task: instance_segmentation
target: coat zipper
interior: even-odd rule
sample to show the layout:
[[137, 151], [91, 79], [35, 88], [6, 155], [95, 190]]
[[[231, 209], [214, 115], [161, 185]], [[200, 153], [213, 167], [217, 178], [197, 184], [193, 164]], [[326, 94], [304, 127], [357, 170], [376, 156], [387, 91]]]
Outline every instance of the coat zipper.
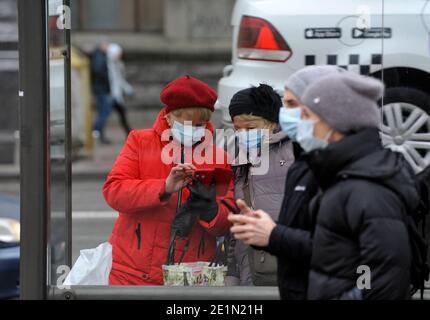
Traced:
[[140, 250], [141, 244], [141, 223], [138, 223], [136, 228], [135, 233], [137, 237], [137, 249]]

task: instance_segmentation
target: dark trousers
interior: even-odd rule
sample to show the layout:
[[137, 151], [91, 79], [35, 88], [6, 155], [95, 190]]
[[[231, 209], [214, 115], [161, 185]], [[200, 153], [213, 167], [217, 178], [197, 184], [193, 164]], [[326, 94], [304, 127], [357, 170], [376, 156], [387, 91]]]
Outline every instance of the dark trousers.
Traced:
[[100, 133], [100, 137], [103, 138], [104, 136], [104, 128], [110, 114], [112, 110], [113, 101], [109, 94], [105, 94], [103, 95], [95, 95], [96, 104], [97, 112], [97, 116], [94, 125], [94, 130], [98, 131]]
[[114, 111], [115, 109], [118, 113], [120, 123], [127, 137], [131, 130], [132, 130], [129, 124], [126, 114], [126, 109], [124, 105], [114, 100], [113, 105]]

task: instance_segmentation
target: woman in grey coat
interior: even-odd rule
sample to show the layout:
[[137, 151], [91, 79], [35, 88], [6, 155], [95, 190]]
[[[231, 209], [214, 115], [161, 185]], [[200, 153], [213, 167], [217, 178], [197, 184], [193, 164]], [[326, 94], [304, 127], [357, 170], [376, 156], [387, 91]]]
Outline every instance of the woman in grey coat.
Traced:
[[[293, 145], [287, 135], [278, 128], [278, 116], [282, 103], [280, 96], [270, 86], [262, 84], [258, 87], [254, 87], [239, 91], [233, 97], [229, 106], [229, 110], [237, 135], [238, 151], [232, 165], [235, 181], [235, 199], [242, 199], [253, 208], [261, 208], [270, 214], [273, 219], [277, 220], [284, 194], [285, 181], [288, 169], [294, 161]], [[264, 251], [253, 248], [229, 236], [228, 241], [228, 268], [226, 280], [226, 285], [250, 285], [277, 286], [277, 263], [275, 257]]]

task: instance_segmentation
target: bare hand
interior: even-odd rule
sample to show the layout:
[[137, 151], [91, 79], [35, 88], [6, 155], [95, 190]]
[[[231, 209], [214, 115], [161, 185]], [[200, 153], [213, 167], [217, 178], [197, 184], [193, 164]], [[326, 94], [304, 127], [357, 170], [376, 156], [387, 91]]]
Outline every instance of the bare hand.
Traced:
[[196, 169], [196, 167], [192, 164], [186, 163], [184, 164], [179, 164], [171, 169], [169, 176], [166, 178], [165, 187], [165, 192], [170, 193], [176, 192], [184, 187], [190, 182], [193, 175]]
[[228, 218], [233, 224], [231, 231], [236, 240], [242, 240], [245, 244], [263, 247], [268, 246], [270, 235], [276, 225], [268, 213], [267, 213], [262, 210], [257, 210], [255, 211], [248, 207], [243, 200], [239, 200], [236, 202], [241, 211], [242, 214], [238, 215], [229, 214]]

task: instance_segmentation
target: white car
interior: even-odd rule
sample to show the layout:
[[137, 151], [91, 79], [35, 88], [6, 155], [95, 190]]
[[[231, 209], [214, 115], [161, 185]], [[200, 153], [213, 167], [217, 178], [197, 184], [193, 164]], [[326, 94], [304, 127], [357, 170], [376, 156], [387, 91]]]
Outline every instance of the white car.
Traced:
[[232, 16], [233, 36], [232, 64], [225, 67], [223, 78], [219, 81], [218, 88], [219, 99], [216, 106], [223, 110], [223, 124], [228, 127], [232, 125], [227, 108], [231, 98], [237, 91], [262, 82], [274, 86], [279, 93], [283, 93], [285, 81], [295, 71], [308, 65], [321, 64], [337, 65], [349, 70], [383, 79], [387, 88], [382, 104], [383, 122], [381, 126], [381, 135], [386, 146], [403, 153], [418, 174], [430, 165], [430, 1], [426, 0], [385, 0], [383, 5], [383, 0], [302, 0], [298, 1], [276, 0], [237, 0]]

